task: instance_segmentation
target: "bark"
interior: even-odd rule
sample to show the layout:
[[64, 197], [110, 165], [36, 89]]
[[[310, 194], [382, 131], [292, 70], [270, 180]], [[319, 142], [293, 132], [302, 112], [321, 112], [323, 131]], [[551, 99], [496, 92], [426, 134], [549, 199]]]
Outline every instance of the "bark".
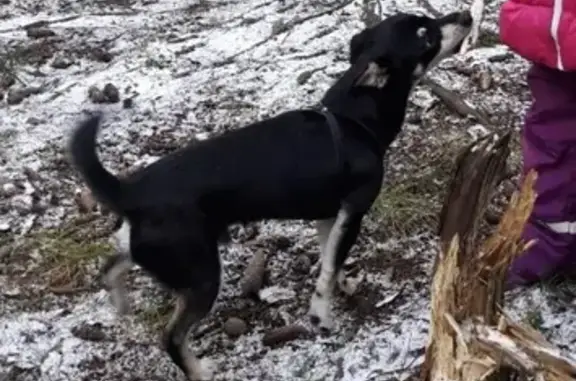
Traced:
[[565, 357], [532, 328], [512, 322], [502, 311], [505, 278], [510, 262], [530, 244], [521, 241], [522, 230], [531, 212], [535, 196], [532, 189], [536, 178], [536, 172], [529, 173], [520, 191], [515, 193], [495, 232], [483, 243], [478, 242], [478, 229], [489, 201], [499, 180], [506, 169], [506, 160], [510, 152], [508, 147], [509, 135], [499, 138], [494, 134], [478, 141], [464, 150], [458, 159], [454, 176], [441, 213], [439, 233], [441, 238], [439, 254], [436, 260], [431, 291], [431, 326], [421, 378], [427, 381], [509, 380], [512, 375], [525, 374], [544, 380], [565, 381], [572, 379], [576, 373], [575, 361]]

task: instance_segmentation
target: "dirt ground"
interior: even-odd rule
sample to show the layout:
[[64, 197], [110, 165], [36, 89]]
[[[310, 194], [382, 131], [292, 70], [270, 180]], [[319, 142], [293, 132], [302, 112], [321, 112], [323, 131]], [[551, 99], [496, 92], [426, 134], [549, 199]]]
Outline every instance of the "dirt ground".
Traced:
[[[0, 381], [129, 380], [180, 380], [184, 379], [158, 347], [158, 334], [171, 309], [170, 297], [138, 269], [131, 271], [129, 283], [133, 314], [117, 318], [99, 279], [99, 269], [110, 248], [107, 242], [114, 218], [92, 202], [68, 162], [64, 148], [68, 134], [85, 110], [106, 110], [105, 128], [99, 139], [101, 158], [115, 173], [123, 173], [150, 162], [192, 139], [200, 140], [289, 109], [313, 106], [346, 65], [349, 37], [379, 16], [400, 12], [448, 12], [466, 4], [449, 0], [342, 1], [196, 0], [124, 0], [50, 1], [8, 0], [0, 2]], [[216, 365], [216, 380], [371, 381], [405, 379], [416, 372], [423, 357], [429, 322], [429, 279], [436, 248], [436, 220], [457, 151], [484, 133], [514, 131], [514, 152], [509, 162], [511, 177], [500, 186], [490, 211], [496, 217], [515, 187], [519, 168], [518, 135], [529, 96], [524, 78], [527, 64], [499, 43], [495, 24], [500, 0], [489, 1], [480, 45], [469, 53], [447, 60], [429, 76], [488, 117], [491, 124], [482, 126], [476, 118], [457, 114], [421, 83], [413, 93], [404, 130], [387, 156], [385, 185], [346, 267], [351, 277], [359, 279], [359, 288], [352, 298], [339, 295], [335, 303], [337, 330], [326, 338], [310, 332], [284, 344], [266, 345], [263, 338], [270, 330], [292, 323], [310, 329], [305, 315], [317, 270], [313, 265], [319, 254], [312, 225], [298, 221], [280, 223], [272, 221], [231, 228], [233, 243], [221, 248], [226, 280], [215, 311], [188, 340], [193, 349]], [[507, 308], [511, 315], [541, 329], [549, 339], [567, 351], [576, 345], [576, 286], [569, 282], [558, 282], [509, 293]], [[238, 283], [250, 259], [259, 249], [268, 255], [264, 301], [241, 297]], [[230, 334], [230, 318], [241, 319], [245, 325], [239, 335]]]

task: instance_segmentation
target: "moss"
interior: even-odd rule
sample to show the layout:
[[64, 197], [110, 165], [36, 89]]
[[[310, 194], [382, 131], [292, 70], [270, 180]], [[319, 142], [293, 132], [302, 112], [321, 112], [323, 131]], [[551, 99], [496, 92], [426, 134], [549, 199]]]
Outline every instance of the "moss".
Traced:
[[421, 160], [422, 164], [410, 169], [410, 174], [401, 180], [384, 186], [380, 194], [372, 207], [371, 216], [382, 228], [383, 233], [389, 236], [403, 237], [433, 228], [437, 221], [441, 206], [441, 202], [451, 178], [455, 159], [460, 151], [466, 144], [461, 141], [454, 141], [438, 148]]
[[478, 46], [481, 47], [491, 47], [497, 45], [501, 43], [498, 33], [493, 32], [484, 30], [480, 34], [478, 40]]

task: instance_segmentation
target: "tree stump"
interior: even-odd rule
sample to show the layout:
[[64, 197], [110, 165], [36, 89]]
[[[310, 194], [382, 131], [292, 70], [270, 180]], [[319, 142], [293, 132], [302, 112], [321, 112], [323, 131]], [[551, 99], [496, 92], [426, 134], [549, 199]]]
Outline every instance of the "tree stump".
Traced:
[[479, 225], [490, 198], [506, 166], [506, 161], [510, 151], [508, 147], [510, 136], [489, 135], [466, 148], [459, 157], [452, 183], [447, 195], [441, 212], [439, 233], [441, 238], [440, 250], [435, 262], [431, 295], [431, 321], [429, 339], [421, 376], [424, 381], [440, 381], [509, 380], [512, 368], [543, 380], [566, 381], [576, 377], [576, 362], [563, 356], [532, 328], [522, 326], [513, 322], [503, 314], [502, 309], [505, 278], [510, 262], [530, 244], [521, 242], [521, 232], [531, 212], [535, 196], [532, 189], [537, 175], [534, 171], [527, 175], [520, 192], [515, 193], [495, 232], [482, 244], [477, 242]]

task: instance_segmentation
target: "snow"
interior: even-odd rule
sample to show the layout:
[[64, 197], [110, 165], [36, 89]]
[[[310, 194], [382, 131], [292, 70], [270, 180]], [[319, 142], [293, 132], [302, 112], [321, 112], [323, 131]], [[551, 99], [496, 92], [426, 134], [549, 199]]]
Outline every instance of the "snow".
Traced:
[[[117, 1], [46, 1], [14, 0], [0, 8], [0, 40], [6, 49], [30, 43], [22, 26], [42, 20], [50, 21], [50, 28], [63, 38], [57, 49], [65, 48], [75, 64], [66, 69], [54, 69], [47, 62], [38, 68], [28, 65], [16, 66], [16, 76], [28, 86], [45, 86], [46, 90], [18, 104], [0, 107], [0, 175], [19, 182], [25, 166], [41, 172], [45, 180], [79, 187], [75, 180], [45, 168], [53, 156], [62, 155], [68, 134], [85, 110], [106, 110], [105, 127], [100, 139], [103, 161], [114, 170], [154, 161], [160, 156], [140, 151], [140, 144], [164, 132], [178, 140], [205, 139], [222, 130], [236, 127], [290, 109], [315, 105], [336, 75], [346, 67], [348, 39], [363, 27], [360, 0], [339, 11], [312, 19], [274, 37], [255, 48], [238, 55], [243, 50], [270, 37], [275, 24], [290, 22], [326, 9], [331, 3], [248, 0], [235, 2], [171, 0], [157, 2]], [[261, 337], [277, 317], [285, 323], [307, 324], [305, 313], [314, 281], [313, 276], [299, 283], [288, 278], [293, 257], [316, 249], [313, 230], [309, 224], [265, 222], [259, 226], [257, 237], [287, 237], [291, 246], [273, 251], [271, 270], [277, 281], [268, 292], [281, 291], [264, 315], [248, 322], [252, 331], [233, 341], [217, 328], [189, 344], [218, 364], [217, 380], [317, 380], [366, 381], [408, 376], [422, 360], [428, 332], [429, 306], [427, 279], [437, 243], [428, 234], [382, 241], [370, 237], [351, 261], [361, 262], [387, 255], [396, 261], [422, 259], [425, 263], [416, 277], [403, 279], [402, 268], [363, 269], [361, 289], [376, 307], [364, 314], [345, 307], [341, 297], [335, 301], [338, 328], [332, 336], [295, 341], [274, 350], [262, 347]], [[90, 291], [75, 297], [54, 297], [43, 291], [48, 306], [18, 308], [19, 287], [7, 283], [0, 258], [0, 373], [19, 374], [38, 381], [56, 381], [88, 379], [183, 379], [157, 345], [158, 340], [137, 316], [117, 317], [104, 291]], [[572, 302], [559, 312], [549, 290], [539, 288], [512, 295], [509, 305], [512, 314], [520, 320], [538, 310], [549, 340], [568, 349], [576, 344], [576, 310]], [[489, 65], [490, 58], [510, 52], [500, 45], [476, 49], [443, 65], [434, 74], [436, 80], [466, 94], [470, 83], [446, 72], [453, 63], [471, 67]], [[250, 249], [239, 244], [224, 249], [226, 283], [215, 315], [224, 314], [238, 297], [236, 268], [250, 257]], [[488, 94], [469, 91], [474, 104], [492, 104], [496, 111], [521, 115], [525, 103], [498, 87]], [[121, 104], [94, 105], [87, 99], [88, 88], [113, 83], [120, 91], [121, 99], [134, 98], [134, 108], [123, 109]], [[443, 130], [433, 127], [440, 135], [429, 136], [431, 141], [477, 132], [476, 122], [443, 118]], [[497, 83], [519, 76], [527, 64], [516, 58], [509, 62], [491, 65]], [[71, 194], [61, 190], [62, 206], [51, 208], [39, 221], [46, 226], [60, 222], [71, 210]], [[0, 216], [0, 231], [18, 227], [29, 230], [37, 217], [10, 212]], [[96, 62], [77, 52], [80, 47], [99, 47], [109, 40], [113, 59], [110, 63]], [[382, 2], [382, 13], [425, 11], [417, 0]], [[100, 323], [106, 337], [98, 341], [85, 340], [72, 333], [79, 325]], [[416, 106], [429, 111], [437, 101], [426, 88], [416, 88], [412, 100]], [[411, 137], [429, 133], [431, 127], [408, 125], [408, 134], [394, 144], [400, 149]], [[461, 8], [463, 1], [435, 0], [429, 3], [443, 13]], [[150, 303], [140, 290], [132, 290], [134, 305]], [[307, 82], [300, 85], [296, 79], [301, 73], [316, 69]], [[133, 287], [154, 290], [154, 286], [138, 277]], [[493, 15], [498, 2], [487, 6]], [[401, 162], [395, 168], [404, 168], [411, 163]]]

